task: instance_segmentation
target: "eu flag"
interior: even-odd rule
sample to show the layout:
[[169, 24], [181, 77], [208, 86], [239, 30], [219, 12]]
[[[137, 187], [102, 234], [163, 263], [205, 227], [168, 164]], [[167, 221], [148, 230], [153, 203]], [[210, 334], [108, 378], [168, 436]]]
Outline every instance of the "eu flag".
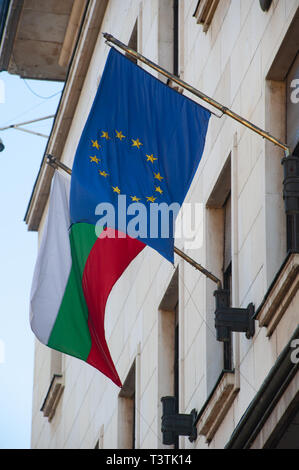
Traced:
[[[107, 222], [107, 228], [132, 236], [128, 229], [129, 221], [140, 212], [143, 217], [143, 227], [136, 231], [136, 239], [156, 250], [168, 260], [173, 263], [174, 231], [173, 225], [176, 214], [170, 211], [169, 232], [163, 232], [163, 213], [158, 211], [159, 218], [153, 218], [153, 208], [163, 203], [168, 207], [175, 202], [179, 206], [183, 203], [203, 153], [210, 114], [208, 110], [170, 88], [112, 48], [109, 53], [101, 81], [77, 149], [72, 173], [70, 206], [72, 223], [86, 223], [95, 225], [99, 218], [96, 208], [99, 203], [110, 203], [115, 208], [116, 218]], [[152, 229], [153, 219], [159, 226]], [[123, 197], [120, 205], [119, 196]]]
[[[73, 168], [72, 177], [70, 206], [72, 223], [84, 222], [95, 225], [99, 218], [96, 208], [99, 203], [111, 203], [115, 209], [115, 219], [109, 221], [110, 228], [131, 235], [128, 231], [129, 222], [137, 212], [142, 212], [144, 226], [137, 229], [135, 238], [155, 249], [169, 261], [173, 263], [173, 226], [176, 213], [169, 212], [169, 230], [162, 232], [162, 212], [155, 212], [160, 216], [155, 218], [152, 203], [157, 208], [162, 203], [168, 207], [175, 202], [179, 206], [183, 203], [203, 153], [210, 112], [194, 102], [178, 93], [136, 65], [114, 49], [110, 49], [99, 88], [79, 143]], [[151, 223], [159, 224], [156, 228], [151, 227]], [[120, 195], [125, 196], [119, 204]]]

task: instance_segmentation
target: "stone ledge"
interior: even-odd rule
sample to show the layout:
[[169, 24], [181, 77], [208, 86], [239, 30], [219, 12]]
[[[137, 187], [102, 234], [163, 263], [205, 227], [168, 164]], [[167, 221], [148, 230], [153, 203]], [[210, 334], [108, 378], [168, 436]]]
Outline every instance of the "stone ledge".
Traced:
[[52, 379], [44, 401], [40, 411], [42, 411], [44, 417], [47, 417], [49, 422], [51, 421], [54, 415], [64, 389], [64, 383], [62, 375], [54, 374]]
[[299, 254], [291, 254], [288, 260], [270, 290], [265, 300], [256, 317], [259, 322], [259, 327], [267, 327], [267, 336], [270, 337], [274, 331], [285, 312], [298, 290], [299, 284]]
[[207, 442], [210, 442], [213, 438], [234, 400], [236, 395], [240, 391], [238, 374], [231, 372], [224, 372], [218, 384], [203, 409], [198, 422], [198, 434], [206, 437]]

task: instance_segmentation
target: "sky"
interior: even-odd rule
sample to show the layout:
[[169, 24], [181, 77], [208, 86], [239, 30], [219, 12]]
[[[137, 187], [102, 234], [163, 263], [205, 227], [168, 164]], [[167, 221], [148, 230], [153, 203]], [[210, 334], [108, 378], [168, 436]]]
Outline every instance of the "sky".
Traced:
[[[30, 448], [34, 356], [34, 336], [29, 325], [29, 303], [32, 278], [37, 252], [37, 232], [28, 232], [24, 218], [34, 184], [47, 142], [46, 138], [28, 134], [14, 129], [0, 131], [0, 136], [5, 146], [4, 151], [0, 152], [0, 317], [0, 449], [23, 449]], [[17, 76], [1, 71], [0, 76], [0, 128], [5, 126], [55, 114], [64, 83], [32, 80], [24, 80]], [[23, 126], [29, 129], [49, 135], [54, 120], [53, 119]]]

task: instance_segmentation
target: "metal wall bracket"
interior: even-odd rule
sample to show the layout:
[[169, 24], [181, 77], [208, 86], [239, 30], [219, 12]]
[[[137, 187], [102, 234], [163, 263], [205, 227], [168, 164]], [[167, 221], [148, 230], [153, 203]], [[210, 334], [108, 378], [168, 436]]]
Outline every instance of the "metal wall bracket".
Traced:
[[230, 332], [244, 332], [248, 340], [253, 337], [255, 332], [254, 313], [254, 305], [251, 303], [246, 309], [242, 308], [235, 308], [229, 307], [229, 291], [222, 289], [214, 292], [214, 295], [216, 299], [215, 324], [217, 335], [217, 341], [224, 342], [230, 341]]
[[197, 429], [195, 424], [197, 417], [197, 412], [194, 408], [190, 414], [180, 414], [176, 413], [176, 397], [167, 396], [161, 398], [163, 412], [162, 417], [162, 422], [161, 429], [163, 437], [163, 444], [167, 445], [171, 445], [175, 444], [177, 436], [189, 436], [189, 441], [194, 442], [197, 437]]

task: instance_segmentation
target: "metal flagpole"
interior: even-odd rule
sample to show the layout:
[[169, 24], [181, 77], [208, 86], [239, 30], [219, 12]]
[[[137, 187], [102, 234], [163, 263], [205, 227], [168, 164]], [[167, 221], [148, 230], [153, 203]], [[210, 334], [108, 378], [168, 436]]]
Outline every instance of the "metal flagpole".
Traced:
[[174, 252], [183, 259], [206, 276], [207, 277], [217, 284], [219, 290], [222, 290], [222, 284], [220, 279], [219, 279], [209, 271], [202, 266], [191, 258], [185, 253], [176, 247], [174, 247]]
[[0, 131], [3, 131], [9, 129], [14, 129], [18, 130], [32, 134], [39, 136], [44, 137], [48, 139], [49, 136], [41, 133], [20, 127], [21, 126], [33, 123], [44, 120], [50, 119], [55, 117], [55, 115], [50, 115], [44, 117], [31, 120], [23, 122], [16, 124], [12, 124], [8, 126], [0, 128]]
[[219, 110], [224, 114], [239, 122], [240, 123], [284, 150], [286, 158], [290, 155], [290, 148], [286, 145], [264, 130], [258, 127], [249, 121], [243, 118], [234, 112], [203, 93], [182, 80], [145, 57], [133, 49], [127, 46], [110, 34], [106, 33], [102, 33], [108, 45], [112, 47], [109, 42], [117, 46], [133, 57], [139, 60], [148, 66], [152, 68], [190, 92], [212, 106]]
[[[220, 279], [219, 279], [214, 275], [182, 251], [176, 247], [174, 247], [174, 252], [183, 259], [207, 277], [217, 284], [219, 290], [223, 289], [222, 288], [222, 284]], [[47, 157], [48, 159], [47, 164], [49, 164], [52, 168], [57, 169], [57, 167], [59, 167], [70, 175], [72, 174], [72, 170], [67, 166], [58, 160], [54, 157], [48, 153]]]

